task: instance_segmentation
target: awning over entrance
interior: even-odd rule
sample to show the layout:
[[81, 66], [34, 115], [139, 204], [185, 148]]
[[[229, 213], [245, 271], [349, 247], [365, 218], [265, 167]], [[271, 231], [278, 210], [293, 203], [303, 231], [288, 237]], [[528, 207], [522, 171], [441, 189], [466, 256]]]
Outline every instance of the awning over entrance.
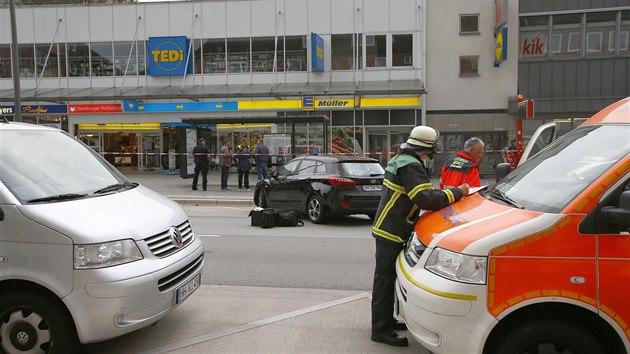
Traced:
[[[424, 86], [420, 80], [395, 80], [397, 81], [324, 82], [261, 84], [240, 84], [177, 86], [133, 87], [96, 87], [84, 88], [30, 89], [22, 90], [21, 95], [22, 102], [42, 101], [49, 102], [89, 101], [100, 100], [106, 101], [128, 99], [138, 100], [183, 99], [195, 100], [206, 99], [212, 99], [270, 97], [275, 98], [284, 97], [344, 95], [350, 96], [359, 95], [417, 95], [426, 93]], [[15, 99], [13, 89], [0, 90], [0, 102], [11, 102]]]

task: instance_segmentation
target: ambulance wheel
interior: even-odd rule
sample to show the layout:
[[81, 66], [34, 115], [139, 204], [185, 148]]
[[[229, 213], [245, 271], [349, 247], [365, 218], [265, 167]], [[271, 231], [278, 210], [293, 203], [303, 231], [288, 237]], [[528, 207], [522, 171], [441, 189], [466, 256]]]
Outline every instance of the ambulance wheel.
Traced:
[[81, 351], [73, 323], [64, 312], [60, 310], [58, 306], [45, 297], [28, 292], [15, 292], [0, 296], [0, 352], [7, 353], [23, 352], [32, 353], [76, 353]]
[[583, 328], [575, 324], [558, 320], [540, 320], [526, 323], [516, 327], [508, 333], [498, 344], [494, 353], [534, 354], [543, 353], [561, 353], [584, 354], [604, 354], [605, 352], [600, 343], [587, 331]]
[[308, 217], [313, 223], [318, 224], [322, 224], [325, 219], [324, 210], [324, 206], [322, 202], [321, 198], [314, 194], [307, 202], [307, 213]]
[[259, 191], [256, 196], [256, 204], [258, 207], [265, 208], [267, 207], [267, 202], [265, 193], [263, 190], [259, 190]]

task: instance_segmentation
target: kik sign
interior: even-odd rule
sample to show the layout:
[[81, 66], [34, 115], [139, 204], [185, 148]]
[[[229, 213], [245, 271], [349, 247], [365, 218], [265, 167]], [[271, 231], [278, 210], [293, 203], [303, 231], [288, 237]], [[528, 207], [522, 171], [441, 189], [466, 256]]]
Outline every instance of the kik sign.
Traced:
[[523, 58], [527, 58], [542, 57], [546, 55], [546, 49], [547, 37], [545, 33], [540, 33], [532, 33], [522, 34], [520, 38], [520, 56]]
[[187, 37], [183, 36], [176, 36], [174, 37], [150, 37], [147, 43], [148, 72], [150, 76], [169, 76], [184, 75], [191, 72], [192, 66], [192, 61], [189, 57], [189, 41]]

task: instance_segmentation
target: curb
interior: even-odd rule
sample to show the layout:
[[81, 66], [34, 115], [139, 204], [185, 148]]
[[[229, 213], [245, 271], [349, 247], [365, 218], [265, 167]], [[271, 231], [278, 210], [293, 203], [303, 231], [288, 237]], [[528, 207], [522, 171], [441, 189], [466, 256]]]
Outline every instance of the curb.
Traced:
[[255, 206], [254, 200], [241, 200], [219, 199], [190, 199], [174, 198], [170, 198], [174, 201], [183, 206]]

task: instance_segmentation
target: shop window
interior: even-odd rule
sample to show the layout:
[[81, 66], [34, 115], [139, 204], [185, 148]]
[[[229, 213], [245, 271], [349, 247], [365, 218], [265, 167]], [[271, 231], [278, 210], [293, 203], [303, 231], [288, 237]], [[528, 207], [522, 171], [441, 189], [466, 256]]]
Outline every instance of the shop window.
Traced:
[[591, 56], [614, 55], [616, 50], [614, 37], [615, 35], [617, 12], [603, 12], [599, 13], [586, 13], [586, 56]]
[[96, 42], [91, 44], [91, 76], [113, 76], [113, 48], [111, 42]]
[[[519, 50], [519, 56], [521, 60], [537, 60], [544, 59], [547, 54], [547, 38], [549, 16], [533, 16], [529, 17], [520, 17]], [[553, 49], [559, 51], [561, 46], [562, 34], [557, 34], [551, 37], [551, 45]]]
[[416, 121], [415, 116], [415, 110], [390, 110], [390, 125], [408, 125], [415, 126]]
[[286, 60], [284, 68], [282, 68], [281, 59], [278, 60], [278, 71], [307, 71], [307, 40], [306, 36], [286, 36], [284, 39], [284, 43], [278, 48], [284, 48], [284, 52], [279, 49], [278, 56], [280, 58], [282, 52]]
[[274, 72], [274, 54], [276, 49], [274, 37], [256, 37], [252, 39], [252, 71], [257, 72]]
[[389, 115], [387, 110], [365, 110], [364, 113], [364, 121], [365, 125], [389, 125]]
[[73, 77], [86, 77], [90, 75], [89, 64], [89, 43], [67, 43], [68, 72], [68, 76]]
[[20, 77], [25, 78], [34, 78], [35, 76], [34, 44], [18, 44], [18, 56], [20, 72]]
[[0, 78], [10, 78], [12, 77], [11, 54], [10, 45], [0, 45]]
[[477, 54], [472, 56], [460, 56], [460, 72], [459, 77], [468, 77], [479, 76], [478, 67], [479, 57]]
[[250, 72], [250, 38], [231, 38], [227, 40], [227, 46], [228, 58], [227, 65], [228, 73], [246, 73]]
[[479, 34], [479, 14], [461, 14], [460, 17], [460, 35], [467, 34], [465, 35], [472, 34]]
[[221, 38], [222, 39], [209, 39], [205, 40], [202, 46], [203, 56], [203, 73], [226, 73], [226, 46], [225, 39]]
[[37, 68], [37, 73], [38, 77], [43, 71], [43, 77], [59, 77], [59, 62], [58, 47], [56, 43], [51, 44], [47, 43], [48, 44], [35, 44], [35, 57]]
[[573, 58], [581, 56], [582, 44], [582, 14], [563, 14], [552, 16], [552, 36], [560, 34], [561, 38], [560, 50], [552, 53], [553, 58]]
[[392, 67], [413, 66], [413, 34], [393, 34], [392, 37]]
[[354, 112], [352, 111], [333, 111], [332, 114], [331, 125], [338, 126], [350, 126], [354, 125]]
[[122, 41], [120, 42], [114, 42], [114, 75], [119, 76], [123, 76], [138, 75], [138, 49], [133, 41]]
[[337, 34], [333, 34], [331, 37], [331, 58], [332, 70], [352, 70], [356, 67], [358, 69], [362, 69], [362, 51], [361, 34]]
[[366, 61], [366, 67], [386, 67], [386, 35], [365, 35]]

